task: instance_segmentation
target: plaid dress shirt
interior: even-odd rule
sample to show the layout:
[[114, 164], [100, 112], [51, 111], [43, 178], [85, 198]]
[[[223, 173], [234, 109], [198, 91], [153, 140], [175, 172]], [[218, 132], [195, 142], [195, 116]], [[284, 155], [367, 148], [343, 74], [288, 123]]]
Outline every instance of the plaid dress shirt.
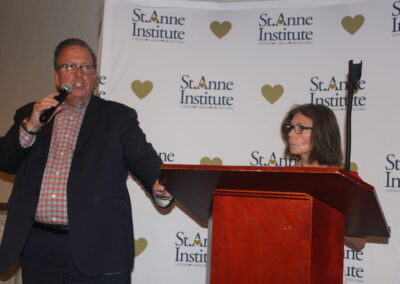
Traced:
[[[38, 205], [36, 210], [35, 221], [51, 224], [68, 224], [67, 199], [67, 183], [76, 143], [82, 122], [89, 100], [79, 102], [76, 106], [70, 106], [64, 103], [64, 110], [58, 113], [55, 117], [51, 142], [47, 161], [42, 182], [41, 187]], [[20, 132], [20, 142], [23, 147], [30, 147], [34, 142], [35, 136], [28, 133], [21, 129]]]

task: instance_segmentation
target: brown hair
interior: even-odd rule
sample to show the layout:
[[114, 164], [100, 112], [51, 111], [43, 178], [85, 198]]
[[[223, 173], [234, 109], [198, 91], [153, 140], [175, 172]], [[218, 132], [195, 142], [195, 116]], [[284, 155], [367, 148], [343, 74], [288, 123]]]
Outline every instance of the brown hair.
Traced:
[[281, 136], [286, 146], [284, 152], [286, 157], [294, 158], [298, 160], [299, 156], [291, 154], [288, 142], [288, 135], [289, 133], [285, 127], [286, 124], [290, 124], [294, 116], [298, 113], [300, 113], [313, 120], [313, 127], [311, 137], [312, 149], [309, 158], [310, 163], [316, 162], [320, 165], [331, 166], [336, 166], [340, 167], [342, 164], [343, 156], [341, 146], [340, 130], [335, 115], [331, 109], [323, 105], [305, 104], [303, 105], [298, 105], [293, 107], [287, 114], [281, 125]]
[[87, 49], [89, 52], [92, 60], [92, 64], [96, 67], [97, 65], [97, 61], [95, 53], [93, 51], [89, 45], [84, 41], [80, 39], [74, 38], [69, 38], [59, 43], [56, 48], [54, 52], [53, 65], [54, 63], [54, 70], [57, 70], [59, 66], [58, 65], [58, 58], [63, 49], [69, 46], [80, 46]]

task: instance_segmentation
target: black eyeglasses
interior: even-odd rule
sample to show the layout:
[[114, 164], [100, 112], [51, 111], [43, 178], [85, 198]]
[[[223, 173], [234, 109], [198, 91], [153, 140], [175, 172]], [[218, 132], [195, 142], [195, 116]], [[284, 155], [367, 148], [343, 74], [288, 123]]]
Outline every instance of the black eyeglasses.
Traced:
[[294, 125], [290, 124], [285, 124], [284, 127], [288, 133], [293, 129], [296, 134], [302, 134], [304, 130], [309, 130], [313, 129], [313, 127], [309, 127], [299, 124]]
[[85, 65], [71, 64], [61, 64], [57, 69], [57, 70], [62, 69], [68, 73], [69, 74], [76, 74], [78, 71], [78, 69], [82, 69], [80, 70], [85, 74], [90, 75], [94, 75], [96, 72], [96, 67], [93, 65], [83, 64]]

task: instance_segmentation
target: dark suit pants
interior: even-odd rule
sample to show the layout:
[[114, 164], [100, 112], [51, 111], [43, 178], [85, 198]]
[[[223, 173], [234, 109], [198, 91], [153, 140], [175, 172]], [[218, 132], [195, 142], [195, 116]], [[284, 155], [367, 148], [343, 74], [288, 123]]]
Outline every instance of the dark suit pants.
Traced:
[[22, 280], [24, 284], [71, 284], [75, 283], [100, 284], [130, 284], [130, 272], [111, 272], [101, 276], [91, 277], [82, 274], [76, 266], [73, 259], [68, 233], [56, 233], [47, 231], [34, 227], [31, 232], [26, 245], [21, 255]]

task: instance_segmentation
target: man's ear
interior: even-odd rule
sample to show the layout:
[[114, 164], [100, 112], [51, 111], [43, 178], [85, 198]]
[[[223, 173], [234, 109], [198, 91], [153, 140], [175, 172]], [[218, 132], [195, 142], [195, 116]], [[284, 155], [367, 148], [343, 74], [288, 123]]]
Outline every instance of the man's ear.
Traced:
[[54, 81], [57, 88], [60, 86], [60, 79], [57, 71], [54, 71]]

